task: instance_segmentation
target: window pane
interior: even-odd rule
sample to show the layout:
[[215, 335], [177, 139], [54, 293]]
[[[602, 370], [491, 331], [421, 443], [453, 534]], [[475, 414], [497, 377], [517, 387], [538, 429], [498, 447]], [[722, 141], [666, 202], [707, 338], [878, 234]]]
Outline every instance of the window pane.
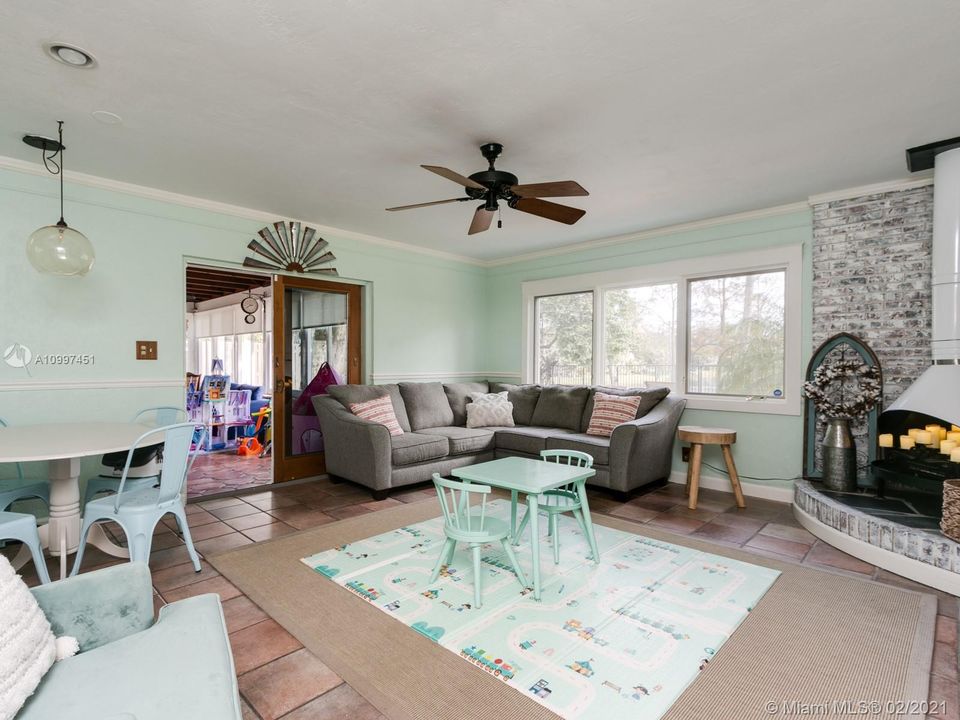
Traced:
[[768, 272], [689, 281], [689, 313], [687, 391], [693, 393], [782, 397], [784, 382], [785, 337], [785, 271]]
[[677, 284], [670, 283], [650, 286], [611, 290], [604, 292], [604, 383], [609, 386], [636, 387], [650, 383], [674, 386], [676, 367], [676, 332]]
[[540, 297], [535, 301], [536, 382], [543, 384], [590, 384], [592, 380], [593, 292]]

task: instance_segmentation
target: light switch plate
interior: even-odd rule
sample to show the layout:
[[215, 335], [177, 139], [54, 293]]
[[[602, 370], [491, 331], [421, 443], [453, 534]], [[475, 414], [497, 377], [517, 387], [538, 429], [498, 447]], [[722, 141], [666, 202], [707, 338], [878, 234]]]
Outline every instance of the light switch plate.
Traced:
[[136, 343], [136, 360], [157, 360], [157, 341], [138, 340]]

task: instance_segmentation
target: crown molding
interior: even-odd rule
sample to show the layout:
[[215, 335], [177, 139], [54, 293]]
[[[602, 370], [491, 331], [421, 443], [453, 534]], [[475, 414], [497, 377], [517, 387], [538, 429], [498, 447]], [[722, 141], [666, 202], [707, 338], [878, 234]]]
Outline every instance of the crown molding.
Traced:
[[612, 246], [680, 233], [752, 220], [786, 215], [809, 210], [807, 201], [787, 204], [711, 218], [660, 227], [603, 239], [589, 241], [513, 256], [485, 261], [486, 267], [494, 267], [573, 253], [580, 251]]
[[[130, 183], [68, 170], [64, 174], [64, 181], [78, 185], [125, 194], [159, 202], [202, 210], [233, 217], [267, 223], [276, 222], [278, 214]], [[481, 267], [486, 265], [485, 261], [479, 259], [348, 230], [301, 219], [300, 221], [324, 234], [355, 241], [438, 258], [450, 261]], [[10, 157], [0, 156], [0, 169], [4, 169], [44, 177], [49, 174], [42, 165]]]
[[915, 189], [933, 184], [934, 178], [932, 170], [917, 173], [912, 177], [855, 187], [809, 196], [808, 201], [810, 206], [873, 195]]

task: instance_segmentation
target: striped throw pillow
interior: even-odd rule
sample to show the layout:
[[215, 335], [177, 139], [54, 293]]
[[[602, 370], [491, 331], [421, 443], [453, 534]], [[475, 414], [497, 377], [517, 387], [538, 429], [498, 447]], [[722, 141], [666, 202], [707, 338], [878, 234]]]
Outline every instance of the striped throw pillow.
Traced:
[[587, 434], [607, 437], [611, 436], [614, 429], [620, 424], [634, 420], [643, 397], [637, 396], [618, 396], [597, 392], [595, 395], [594, 406], [587, 431]]
[[351, 412], [359, 418], [372, 422], [384, 425], [391, 435], [402, 435], [403, 431], [398, 422], [390, 395], [385, 396], [364, 402], [349, 404]]

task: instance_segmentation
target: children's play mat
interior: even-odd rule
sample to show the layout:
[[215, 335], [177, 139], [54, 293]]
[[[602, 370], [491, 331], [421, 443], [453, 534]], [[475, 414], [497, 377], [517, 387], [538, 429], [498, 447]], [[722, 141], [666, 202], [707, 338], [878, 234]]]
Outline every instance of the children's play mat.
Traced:
[[[442, 516], [318, 553], [302, 560], [310, 567], [435, 642], [567, 719], [659, 718], [695, 678], [778, 577], [777, 571], [594, 524], [601, 557], [599, 565], [589, 560], [590, 550], [574, 518], [564, 514], [559, 520], [560, 564], [555, 566], [546, 521], [541, 522], [542, 601], [534, 601], [531, 590], [522, 589], [499, 544], [483, 547], [483, 607], [473, 608], [473, 568], [468, 546], [458, 545], [453, 561], [433, 584], [428, 580], [445, 541]], [[516, 551], [527, 581], [533, 576], [528, 532]], [[487, 505], [487, 513], [509, 521], [510, 501], [498, 500]]]

